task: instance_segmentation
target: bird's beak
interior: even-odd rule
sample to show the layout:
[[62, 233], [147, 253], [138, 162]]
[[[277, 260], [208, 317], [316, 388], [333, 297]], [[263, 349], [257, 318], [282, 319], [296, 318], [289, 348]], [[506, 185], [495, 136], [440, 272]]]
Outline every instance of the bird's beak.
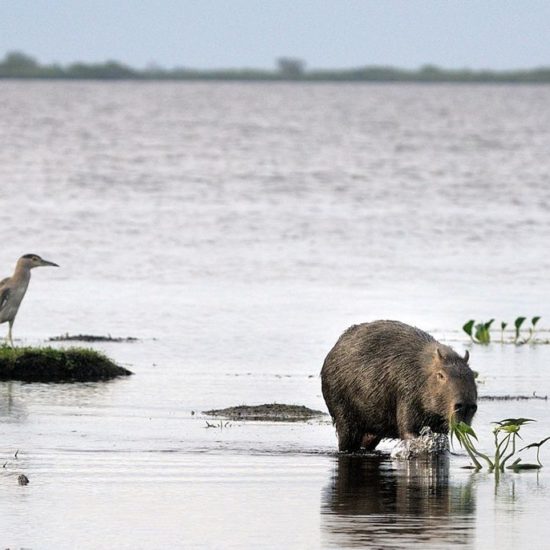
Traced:
[[53, 262], [48, 261], [44, 260], [40, 260], [42, 261], [41, 266], [50, 266], [59, 267], [59, 265]]

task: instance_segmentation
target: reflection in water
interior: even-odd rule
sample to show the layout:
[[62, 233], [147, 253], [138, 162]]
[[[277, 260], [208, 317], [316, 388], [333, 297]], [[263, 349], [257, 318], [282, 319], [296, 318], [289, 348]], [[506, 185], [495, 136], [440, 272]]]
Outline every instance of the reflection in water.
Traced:
[[14, 382], [6, 382], [0, 383], [0, 423], [7, 422], [20, 422], [26, 420], [26, 410], [24, 404], [14, 394]]
[[339, 456], [337, 460], [336, 469], [330, 484], [324, 491], [321, 511], [322, 517], [322, 527], [326, 543], [330, 546], [340, 547], [361, 546], [381, 548], [402, 548], [407, 546], [422, 545], [444, 546], [450, 544], [471, 544], [474, 525], [475, 503], [470, 482], [457, 485], [450, 483], [448, 458], [440, 456], [422, 460], [392, 461], [385, 457]]

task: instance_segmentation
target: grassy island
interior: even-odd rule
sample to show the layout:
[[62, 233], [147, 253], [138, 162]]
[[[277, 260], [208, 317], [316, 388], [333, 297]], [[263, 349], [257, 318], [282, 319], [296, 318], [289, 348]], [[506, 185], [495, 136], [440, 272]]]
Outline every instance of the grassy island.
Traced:
[[26, 347], [14, 348], [4, 346], [0, 348], [0, 381], [14, 380], [28, 382], [84, 382], [108, 380], [120, 376], [129, 376], [132, 372], [116, 364], [105, 355], [94, 350], [74, 347], [66, 349], [57, 349], [50, 347]]

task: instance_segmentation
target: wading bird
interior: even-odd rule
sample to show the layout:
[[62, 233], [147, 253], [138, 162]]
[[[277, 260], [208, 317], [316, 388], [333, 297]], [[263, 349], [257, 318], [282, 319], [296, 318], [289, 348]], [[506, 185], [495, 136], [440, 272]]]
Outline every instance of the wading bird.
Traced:
[[19, 308], [27, 289], [31, 276], [30, 272], [32, 268], [43, 266], [52, 266], [59, 267], [57, 264], [44, 260], [39, 256], [35, 254], [26, 254], [18, 259], [13, 275], [0, 281], [0, 323], [9, 322], [9, 328], [7, 338], [13, 348], [12, 331], [12, 327]]

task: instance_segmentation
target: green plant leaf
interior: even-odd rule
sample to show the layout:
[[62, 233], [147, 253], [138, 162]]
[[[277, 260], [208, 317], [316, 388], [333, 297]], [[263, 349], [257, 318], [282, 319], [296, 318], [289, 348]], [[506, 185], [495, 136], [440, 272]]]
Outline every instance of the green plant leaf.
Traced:
[[474, 329], [475, 327], [475, 337], [476, 339], [480, 339], [481, 336], [482, 338], [482, 333], [484, 330], [484, 324], [482, 323], [476, 323]]
[[472, 331], [475, 321], [476, 320], [469, 320], [468, 322], [464, 324], [462, 328], [463, 328], [464, 332], [466, 332], [471, 338], [472, 336]]
[[533, 327], [535, 327], [538, 322], [539, 321], [541, 317], [540, 316], [536, 316], [532, 318], [531, 322]]
[[508, 424], [506, 425], [500, 426], [496, 428], [496, 431], [503, 431], [507, 433], [515, 433], [519, 432], [520, 428], [520, 426], [515, 424]]
[[501, 322], [501, 329], [503, 332], [506, 328], [508, 323], [506, 322]]
[[521, 317], [521, 316], [517, 318], [516, 319], [514, 323], [514, 324], [517, 330], [519, 330], [519, 329], [523, 323], [526, 319], [525, 317]]
[[523, 452], [521, 451], [526, 450], [532, 448], [539, 448], [545, 443], [550, 440], [550, 436], [538, 442], [534, 443], [532, 443], [518, 450], [520, 451], [517, 452]]
[[498, 425], [497, 430], [502, 429], [509, 427], [518, 427], [530, 422], [536, 422], [536, 420], [527, 418], [509, 418], [494, 422], [492, 423]]
[[524, 463], [522, 464], [517, 464], [515, 465], [513, 464], [507, 467], [506, 468], [506, 469], [510, 469], [515, 471], [524, 470], [532, 470], [539, 469], [543, 466], [541, 466], [537, 464]]
[[515, 336], [515, 341], [516, 343], [519, 338], [520, 334], [520, 330], [521, 326], [525, 320], [527, 318], [523, 317], [517, 317], [514, 323], [516, 331]]
[[465, 434], [469, 435], [473, 437], [477, 440], [477, 436], [475, 432], [471, 426], [462, 421], [461, 420], [456, 426], [457, 431], [461, 434]]
[[475, 333], [474, 337], [479, 343], [484, 344], [488, 344], [490, 341], [490, 335], [489, 328], [491, 321], [488, 323], [484, 323], [482, 322], [475, 325]]
[[489, 330], [491, 326], [495, 319], [492, 319], [488, 321], [489, 322], [484, 323], [484, 328], [487, 330]]

